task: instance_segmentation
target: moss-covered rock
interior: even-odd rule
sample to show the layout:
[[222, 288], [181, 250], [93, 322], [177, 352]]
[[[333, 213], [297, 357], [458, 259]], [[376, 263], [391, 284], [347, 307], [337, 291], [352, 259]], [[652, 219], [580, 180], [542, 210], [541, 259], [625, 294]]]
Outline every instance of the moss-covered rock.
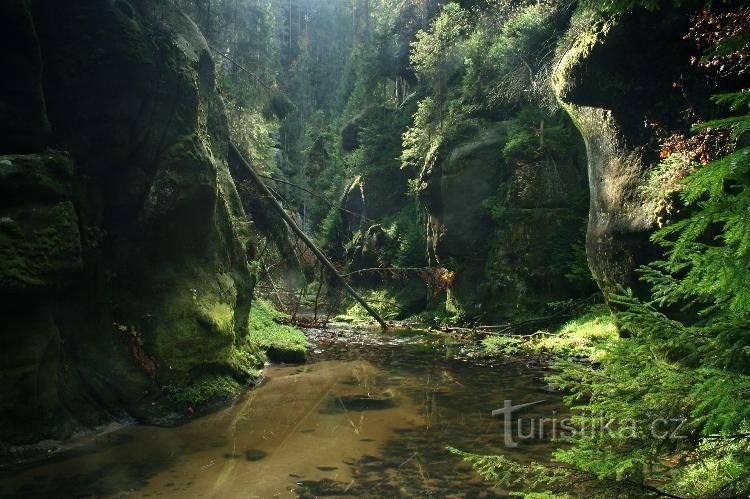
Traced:
[[49, 205], [31, 205], [5, 211], [0, 219], [0, 285], [6, 291], [18, 291], [36, 288], [54, 287], [56, 281], [66, 274], [79, 269], [82, 265], [80, 236], [78, 230], [78, 221], [75, 209], [70, 201]]
[[432, 197], [426, 204], [429, 210], [429, 220], [432, 248], [436, 257], [441, 261], [451, 258], [462, 261], [481, 258], [491, 233], [491, 225], [489, 215], [482, 205], [482, 201], [489, 198], [493, 194], [502, 174], [501, 168], [503, 167], [502, 148], [505, 142], [505, 124], [499, 123], [489, 127], [469, 142], [461, 144], [449, 152], [446, 159], [439, 164], [431, 174], [429, 178], [423, 175], [428, 184], [432, 184]]
[[249, 323], [249, 340], [261, 347], [271, 361], [287, 363], [303, 363], [307, 360], [308, 340], [302, 331], [292, 326], [280, 323], [286, 318], [284, 314], [276, 311], [270, 303], [259, 299], [253, 303]]
[[468, 319], [493, 321], [543, 312], [546, 303], [570, 298], [580, 293], [565, 277], [571, 263], [571, 248], [581, 235], [579, 229], [585, 214], [586, 186], [581, 151], [575, 142], [559, 151], [541, 147], [539, 136], [530, 131], [534, 143], [520, 152], [513, 141], [519, 142], [517, 129], [530, 127], [515, 116], [512, 121], [486, 124], [472, 136], [459, 142], [441, 154], [441, 159], [426, 167], [420, 174], [420, 199], [428, 214], [430, 248], [435, 261], [450, 272], [446, 305], [447, 312]]
[[[64, 438], [73, 432], [117, 418], [134, 417], [142, 421], [164, 422], [200, 409], [201, 405], [227, 399], [258, 378], [264, 354], [248, 337], [248, 318], [255, 279], [248, 256], [254, 249], [242, 226], [247, 217], [228, 167], [228, 130], [223, 102], [216, 88], [213, 64], [205, 40], [190, 19], [164, 5], [155, 13], [151, 3], [82, 1], [69, 4], [43, 0], [32, 2], [11, 2], [23, 16], [19, 43], [35, 42], [40, 89], [50, 127], [30, 127], [33, 141], [5, 137], [0, 165], [0, 309], [4, 324], [0, 336], [4, 358], [11, 359], [0, 367], [0, 399], [0, 443], [21, 444], [48, 438]], [[26, 72], [4, 74], [0, 105], [17, 89], [37, 82]], [[40, 123], [39, 106], [20, 109], [19, 122]], [[45, 150], [52, 145], [66, 154]]]
[[74, 194], [74, 167], [68, 155], [54, 151], [48, 151], [43, 154], [14, 155], [0, 156], [0, 206], [5, 207], [26, 203], [30, 200], [34, 202], [57, 202], [72, 198]]

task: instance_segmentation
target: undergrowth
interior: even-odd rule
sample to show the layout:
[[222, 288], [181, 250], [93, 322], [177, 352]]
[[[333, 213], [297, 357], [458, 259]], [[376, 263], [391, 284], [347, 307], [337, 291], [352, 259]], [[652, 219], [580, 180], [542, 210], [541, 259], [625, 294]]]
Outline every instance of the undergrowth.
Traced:
[[605, 305], [594, 305], [585, 311], [581, 316], [571, 320], [555, 331], [540, 331], [531, 335], [523, 336], [489, 336], [482, 341], [482, 345], [484, 352], [490, 355], [514, 355], [523, 354], [546, 355], [558, 358], [585, 358], [597, 363], [600, 360], [605, 347], [616, 340], [618, 333], [611, 313]]
[[270, 303], [262, 299], [256, 299], [252, 305], [249, 324], [249, 340], [263, 349], [271, 360], [281, 362], [304, 362], [308, 345], [307, 338], [301, 330], [295, 327], [280, 323], [287, 318], [285, 314], [276, 310]]

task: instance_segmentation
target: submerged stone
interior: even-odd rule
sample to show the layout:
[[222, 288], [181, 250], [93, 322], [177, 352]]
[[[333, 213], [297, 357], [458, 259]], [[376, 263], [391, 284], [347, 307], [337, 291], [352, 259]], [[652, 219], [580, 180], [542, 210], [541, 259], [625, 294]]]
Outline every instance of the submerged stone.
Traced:
[[248, 461], [258, 461], [264, 458], [268, 455], [267, 452], [261, 450], [255, 449], [252, 449], [245, 451], [245, 459]]

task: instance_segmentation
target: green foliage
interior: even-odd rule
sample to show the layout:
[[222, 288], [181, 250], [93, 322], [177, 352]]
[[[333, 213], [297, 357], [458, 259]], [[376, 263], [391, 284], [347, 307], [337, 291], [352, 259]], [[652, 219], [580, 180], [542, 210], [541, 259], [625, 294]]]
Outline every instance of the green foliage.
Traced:
[[555, 107], [549, 85], [549, 70], [558, 40], [567, 26], [565, 21], [570, 14], [565, 5], [555, 2], [539, 2], [512, 8], [510, 4], [489, 10], [480, 17], [467, 43], [467, 73], [464, 84], [475, 95], [491, 106], [509, 106], [533, 99]]
[[503, 150], [503, 155], [506, 161], [537, 161], [548, 157], [561, 158], [569, 154], [576, 146], [575, 132], [571, 129], [569, 121], [559, 114], [551, 114], [533, 105], [526, 105], [515, 115], [508, 130], [508, 137]]
[[[700, 476], [702, 497], [714, 497], [720, 489], [737, 493], [748, 487], [748, 443], [746, 438], [731, 437], [738, 431], [746, 431], [747, 403], [730, 400], [735, 394], [746, 397], [748, 382], [727, 384], [727, 376], [687, 369], [667, 360], [653, 345], [628, 339], [608, 342], [600, 359], [602, 368], [594, 368], [578, 362], [561, 361], [557, 368], [560, 373], [550, 380], [557, 386], [571, 391], [566, 400], [574, 410], [571, 426], [576, 429], [572, 446], [556, 451], [554, 457], [557, 464], [541, 464], [523, 465], [501, 456], [477, 456], [461, 453], [485, 478], [512, 490], [523, 490], [526, 497], [534, 497], [529, 492], [572, 492], [571, 484], [586, 483], [585, 488], [579, 492], [587, 497], [610, 497], [618, 490], [626, 496], [660, 495], [645, 482], [666, 484], [661, 490], [678, 496], [695, 495], [694, 483]], [[705, 414], [721, 415], [715, 428], [729, 430], [724, 439], [717, 434], [695, 446], [696, 438], [706, 421]], [[602, 422], [614, 421], [610, 431], [594, 431]], [[712, 377], [716, 385], [709, 392], [702, 382]], [[673, 455], [681, 455], [679, 466], [670, 465], [669, 460]], [[677, 438], [664, 438], [674, 431]], [[744, 426], [734, 426], [744, 419]], [[724, 391], [724, 398], [715, 396]], [[706, 403], [696, 405], [697, 399]]]
[[[632, 299], [623, 298], [620, 304], [629, 308], [618, 316], [622, 326], [633, 336], [610, 344], [601, 358], [602, 368], [597, 370], [571, 363], [560, 363], [560, 373], [552, 379], [557, 386], [571, 390], [567, 401], [575, 407], [574, 425], [581, 428], [598, 417], [615, 420], [633, 429], [628, 432], [614, 432], [576, 440], [573, 448], [556, 452], [556, 459], [577, 469], [594, 475], [600, 480], [644, 485], [646, 479], [668, 484], [666, 490], [679, 495], [690, 493], [691, 489], [680, 489], [680, 483], [674, 479], [675, 471], [665, 463], [672, 454], [682, 453], [681, 467], [693, 468], [702, 463], [711, 466], [736, 454], [735, 443], [747, 450], [748, 442], [736, 440], [733, 435], [744, 432], [750, 413], [747, 402], [750, 378], [690, 362], [685, 356], [691, 347], [685, 326]], [[667, 421], [684, 421], [679, 439], [656, 438], [653, 432], [656, 419]], [[714, 492], [734, 480], [732, 474], [718, 473], [704, 486]], [[733, 486], [748, 487], [746, 476]]]
[[496, 193], [487, 198], [483, 202], [483, 206], [488, 212], [492, 221], [499, 224], [499, 223], [506, 222], [507, 208], [509, 202], [507, 185], [503, 184], [498, 189]]
[[613, 15], [619, 15], [631, 11], [636, 8], [644, 8], [650, 11], [655, 11], [661, 9], [665, 4], [672, 5], [679, 5], [687, 3], [687, 1], [679, 0], [670, 0], [666, 2], [659, 0], [583, 0], [582, 5], [586, 7], [602, 13]]
[[[747, 446], [740, 442], [726, 444], [722, 443], [717, 444], [709, 441], [699, 445], [699, 453], [703, 458], [682, 468], [677, 472], [676, 481], [676, 489], [690, 491], [695, 497], [710, 497], [716, 493], [716, 477], [727, 476], [731, 482], [740, 482], [745, 474], [750, 463], [748, 461]], [[712, 457], [716, 453], [720, 457]]]
[[[488, 2], [474, 8], [462, 8], [455, 4], [447, 6], [413, 44], [412, 61], [422, 80], [424, 96], [420, 101], [411, 126], [403, 135], [401, 161], [403, 169], [419, 171], [419, 179], [412, 184], [420, 202], [428, 204], [438, 200], [442, 178], [455, 174], [450, 168], [463, 163], [446, 161], [448, 155], [459, 148], [482, 147], [483, 142], [494, 141], [500, 150], [482, 149], [482, 160], [497, 165], [497, 176], [492, 176], [494, 194], [480, 201], [494, 224], [492, 240], [479, 253], [486, 253], [485, 278], [476, 285], [487, 306], [481, 312], [492, 315], [499, 296], [517, 282], [525, 279], [528, 286], [570, 272], [574, 266], [578, 272], [574, 293], [591, 288], [582, 251], [572, 252], [573, 243], [580, 243], [578, 232], [569, 235], [557, 229], [552, 218], [536, 220], [555, 236], [548, 238], [551, 258], [546, 266], [520, 264], [509, 273], [508, 260], [531, 257], [538, 248], [522, 248], [534, 224], [519, 220], [539, 212], [525, 209], [552, 205], [584, 211], [586, 206], [569, 195], [564, 201], [546, 201], [547, 191], [551, 197], [560, 184], [553, 179], [561, 163], [567, 168], [578, 159], [580, 137], [566, 116], [554, 111], [547, 73], [553, 61], [556, 45], [564, 30], [571, 13], [569, 8], [556, 2], [513, 5], [509, 2]], [[449, 54], [442, 66], [437, 62], [444, 54]]]
[[[550, 382], [569, 393], [565, 400], [573, 409], [572, 425], [579, 430], [570, 447], [556, 451], [554, 457], [559, 463], [550, 473], [567, 473], [570, 480], [596, 479], [591, 486], [605, 495], [616, 489], [644, 494], [707, 497], [746, 495], [750, 488], [750, 352], [750, 302], [746, 285], [750, 272], [750, 219], [746, 216], [750, 207], [750, 148], [742, 142], [750, 114], [708, 122], [700, 128], [729, 127], [739, 147], [689, 174], [681, 186], [680, 199], [691, 210], [686, 217], [655, 232], [654, 241], [666, 248], [666, 259], [642, 268], [644, 280], [652, 285], [652, 299], [644, 303], [626, 292], [612, 300], [619, 310], [616, 321], [626, 337], [604, 342], [595, 357], [597, 367], [570, 361], [559, 361]], [[527, 470], [514, 463], [474, 458], [472, 462], [492, 478], [513, 484], [513, 472], [527, 477], [522, 487], [534, 489]], [[582, 430], [601, 418], [615, 421], [614, 431], [585, 435]], [[744, 111], [750, 103], [749, 94], [741, 93], [716, 99]], [[678, 429], [666, 422], [680, 422], [678, 438], [666, 437], [664, 432]], [[571, 324], [573, 337], [589, 328], [583, 324]]]
[[200, 407], [210, 403], [220, 402], [224, 402], [233, 398], [239, 393], [241, 386], [235, 379], [230, 376], [217, 374], [215, 375], [205, 375], [189, 385], [184, 389], [170, 392], [170, 398], [177, 403], [189, 407]]
[[[400, 303], [393, 291], [386, 289], [368, 291], [363, 297], [373, 309], [386, 320], [394, 320], [398, 318], [400, 314]], [[370, 322], [373, 320], [371, 315], [358, 303], [353, 303], [346, 311], [346, 313], [337, 317], [337, 319], [358, 322]]]
[[433, 160], [439, 147], [441, 140], [436, 123], [437, 117], [437, 108], [434, 98], [426, 97], [419, 102], [417, 111], [414, 115], [413, 125], [403, 134], [403, 142], [401, 158], [402, 167], [420, 169], [424, 164]]
[[[692, 493], [697, 475], [704, 479], [700, 488], [705, 496], [740, 493], [750, 487], [748, 449], [747, 429], [750, 422], [750, 378], [748, 374], [750, 335], [750, 305], [746, 284], [750, 270], [750, 221], [747, 217], [750, 179], [750, 147], [744, 146], [688, 174], [680, 192], [681, 201], [692, 208], [690, 215], [659, 230], [652, 239], [667, 249], [667, 260], [655, 262], [642, 270], [645, 281], [653, 286], [652, 302], [643, 303], [627, 294], [617, 299], [623, 311], [617, 315], [620, 325], [631, 337], [611, 344], [603, 357], [603, 370], [594, 370], [565, 363], [555, 381], [561, 386], [571, 389], [570, 403], [585, 402], [575, 408], [579, 424], [599, 413], [635, 422], [640, 436], [629, 437], [610, 435], [577, 442], [573, 448], [556, 453], [557, 459], [608, 480], [635, 482], [661, 481], [671, 494]], [[647, 431], [655, 417], [687, 420], [682, 430], [690, 439], [677, 440], [654, 439]], [[739, 140], [750, 119], [750, 114], [706, 123], [700, 127], [733, 127], [731, 135]], [[699, 312], [699, 316], [685, 322], [656, 307], [682, 307]], [[745, 92], [716, 100], [733, 103], [736, 111], [750, 103]], [[683, 459], [677, 471], [664, 466], [669, 455], [682, 452]]]
[[383, 223], [383, 230], [389, 239], [379, 251], [379, 256], [382, 261], [383, 266], [406, 267], [421, 267], [426, 264], [424, 227], [421, 222], [417, 207], [413, 205], [408, 205], [394, 215], [386, 218]]
[[[750, 275], [750, 220], [747, 215], [750, 208], [750, 146], [743, 146], [697, 170], [686, 178], [681, 196], [684, 203], [694, 210], [692, 215], [663, 228], [654, 235], [653, 240], [667, 248], [667, 260], [656, 262], [644, 271], [645, 280], [654, 286], [654, 299], [661, 304], [691, 303], [700, 308], [703, 315], [710, 315], [713, 321], [747, 322], [750, 315], [750, 290], [747, 285]], [[700, 128], [725, 128], [730, 130], [730, 134], [737, 142], [750, 128], [750, 113], [701, 124]], [[750, 109], [750, 92], [745, 91], [717, 98], [721, 102], [731, 103], [734, 109]], [[739, 345], [724, 345], [734, 350]]]
[[[421, 100], [413, 124], [403, 136], [402, 166], [419, 168], [434, 164], [442, 146], [469, 136], [484, 125], [472, 116], [480, 112], [507, 110], [521, 103], [542, 102], [544, 107], [552, 106], [547, 73], [557, 41], [563, 32], [566, 10], [553, 3], [539, 3], [513, 9], [505, 5], [499, 5], [473, 14], [454, 3], [448, 3], [427, 31], [421, 31], [413, 44], [412, 63], [417, 73], [429, 87], [431, 94]], [[547, 151], [557, 154], [570, 148], [573, 135], [561, 125], [562, 121], [545, 115], [536, 104], [521, 110], [509, 140], [507, 155], [511, 157], [539, 155]], [[545, 119], [550, 121], [542, 132], [540, 126]]]
[[651, 220], [661, 227], [671, 218], [675, 215], [678, 209], [678, 195], [683, 189], [683, 180], [687, 174], [694, 170], [698, 165], [684, 152], [678, 153], [677, 152], [668, 155], [651, 171], [645, 183], [639, 187], [639, 193], [645, 204], [645, 208]]
[[485, 353], [492, 355], [499, 355], [514, 356], [524, 351], [525, 342], [521, 338], [510, 336], [489, 336], [482, 340], [482, 347]]
[[272, 304], [262, 299], [254, 299], [250, 314], [248, 340], [262, 348], [272, 360], [283, 362], [304, 362], [308, 345], [308, 341], [302, 330], [278, 322], [288, 318], [286, 315], [274, 309]]
[[540, 140], [540, 133], [538, 128], [526, 126], [520, 126], [516, 123], [510, 128], [508, 139], [503, 149], [503, 156], [510, 161], [516, 161], [525, 159], [531, 157], [537, 156], [541, 145]]
[[551, 498], [557, 498], [561, 499], [574, 496], [567, 493], [562, 493], [558, 490], [554, 492], [545, 489], [570, 489], [571, 482], [569, 473], [563, 468], [552, 469], [545, 465], [535, 462], [527, 464], [521, 464], [504, 456], [496, 455], [479, 455], [465, 452], [449, 446], [448, 450], [455, 455], [470, 463], [477, 473], [497, 487], [530, 489], [539, 491], [519, 494], [512, 494], [534, 499]]
[[227, 108], [227, 115], [229, 119], [229, 128], [231, 140], [249, 160], [251, 164], [265, 171], [274, 166], [274, 147], [275, 143], [272, 137], [278, 125], [265, 119], [259, 111], [243, 107], [234, 103], [230, 99]]
[[327, 252], [333, 256], [340, 256], [343, 246], [345, 236], [344, 231], [344, 222], [341, 211], [335, 206], [329, 208], [329, 211], [322, 223], [319, 234], [319, 238], [321, 245]]
[[469, 28], [469, 19], [468, 12], [463, 9], [456, 3], [451, 2], [444, 5], [440, 14], [432, 23], [429, 30], [420, 30], [416, 35], [416, 41], [412, 43], [411, 63], [417, 74], [425, 83], [434, 87], [437, 92], [443, 91], [446, 84], [451, 75], [462, 64], [461, 51], [457, 49], [457, 44], [461, 42]]

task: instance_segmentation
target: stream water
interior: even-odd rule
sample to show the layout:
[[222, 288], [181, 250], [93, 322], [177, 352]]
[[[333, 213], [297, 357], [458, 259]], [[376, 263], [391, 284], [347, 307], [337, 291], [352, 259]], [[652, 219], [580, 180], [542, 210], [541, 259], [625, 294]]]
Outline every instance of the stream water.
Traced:
[[339, 328], [327, 331], [308, 331], [315, 348], [308, 363], [300, 366], [273, 365], [266, 368], [267, 381], [260, 387], [245, 394], [228, 407], [173, 428], [132, 426], [101, 435], [78, 448], [34, 467], [0, 471], [0, 497], [265, 497], [368, 496], [497, 497], [505, 494], [482, 481], [469, 466], [446, 450], [446, 445], [481, 454], [504, 454], [523, 461], [548, 459], [553, 444], [544, 438], [517, 439], [517, 448], [504, 445], [504, 418], [490, 415], [508, 400], [515, 404], [541, 402], [518, 412], [529, 421], [565, 414], [559, 395], [544, 392], [543, 368], [520, 360], [481, 359], [473, 356], [449, 338], [406, 330], [386, 333]]

